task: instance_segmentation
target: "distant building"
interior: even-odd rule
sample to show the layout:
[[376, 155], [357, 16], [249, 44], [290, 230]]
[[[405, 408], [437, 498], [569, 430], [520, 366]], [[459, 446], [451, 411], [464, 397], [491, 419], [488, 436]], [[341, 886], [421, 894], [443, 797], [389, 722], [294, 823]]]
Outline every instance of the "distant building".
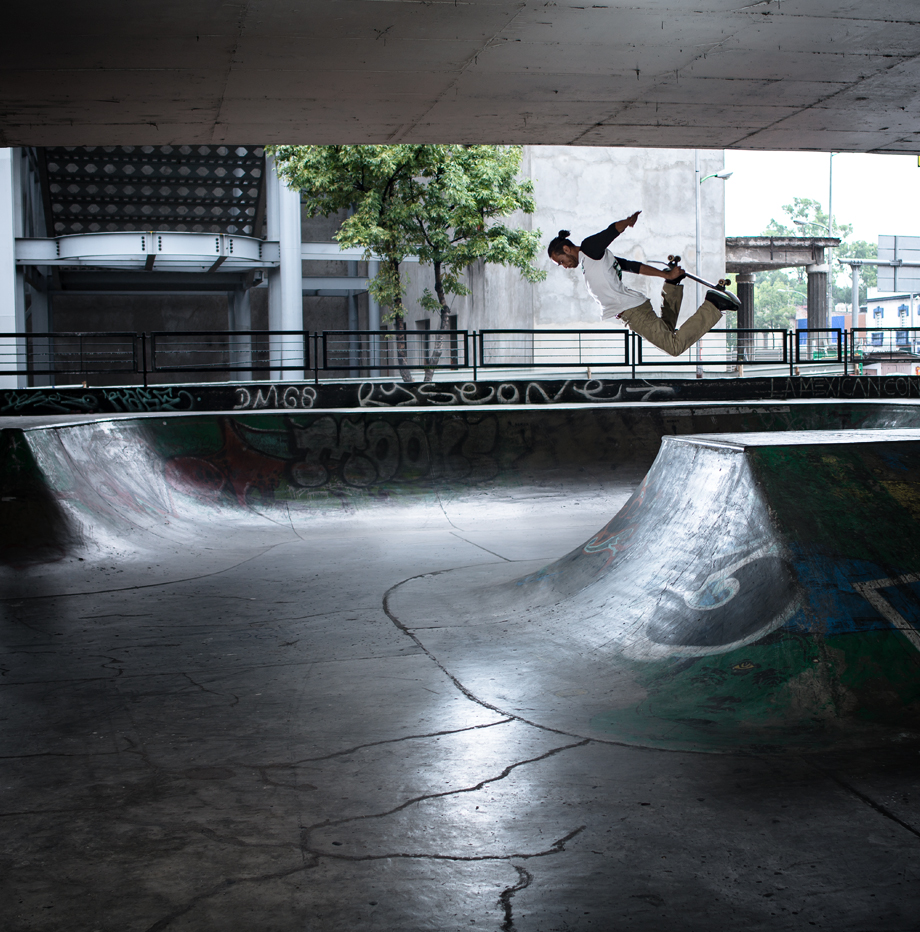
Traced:
[[855, 349], [863, 356], [863, 373], [880, 375], [895, 374], [920, 374], [920, 328], [920, 312], [920, 295], [907, 293], [871, 296], [860, 309], [861, 325], [851, 336]]

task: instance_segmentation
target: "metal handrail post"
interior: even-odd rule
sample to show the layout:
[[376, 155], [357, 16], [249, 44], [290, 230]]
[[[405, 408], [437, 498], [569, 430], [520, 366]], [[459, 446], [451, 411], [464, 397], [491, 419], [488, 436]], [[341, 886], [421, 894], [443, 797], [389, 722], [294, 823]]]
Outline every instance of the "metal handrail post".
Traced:
[[[147, 332], [143, 332], [139, 334], [140, 344], [140, 349], [142, 376], [144, 389], [148, 387], [148, 371], [147, 364], [146, 341]], [[135, 342], [135, 352], [136, 350], [136, 344]]]
[[796, 331], [786, 330], [786, 336], [788, 343], [788, 353], [790, 372], [790, 377], [794, 377], [795, 371], [795, 363], [799, 345], [796, 336]]
[[481, 331], [469, 335], [472, 341], [472, 357], [473, 381], [476, 382], [478, 377], [478, 369], [477, 364], [481, 357], [483, 335]]
[[325, 367], [326, 361], [326, 354], [325, 331], [322, 334], [318, 333], [314, 335], [314, 385], [319, 386], [320, 360], [320, 341], [322, 341], [322, 366]]

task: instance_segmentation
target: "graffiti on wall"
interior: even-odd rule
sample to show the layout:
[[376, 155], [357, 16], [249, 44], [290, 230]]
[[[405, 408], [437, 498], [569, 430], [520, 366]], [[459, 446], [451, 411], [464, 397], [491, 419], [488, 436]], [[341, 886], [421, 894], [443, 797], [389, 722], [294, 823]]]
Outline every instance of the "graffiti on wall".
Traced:
[[233, 410], [292, 409], [310, 409], [314, 407], [317, 397], [316, 387], [309, 385], [292, 385], [282, 386], [272, 385], [267, 387], [250, 387], [240, 386], [235, 388], [236, 402], [233, 406]]
[[888, 376], [844, 376], [771, 378], [770, 398], [776, 398], [915, 398], [920, 397], [920, 377], [890, 375]]
[[394, 423], [357, 416], [322, 416], [304, 423], [293, 416], [268, 429], [228, 417], [221, 420], [223, 442], [220, 450], [206, 455], [192, 450], [168, 459], [166, 479], [175, 490], [212, 502], [228, 494], [240, 504], [250, 504], [254, 499], [297, 498], [313, 490], [340, 491], [373, 489], [380, 495], [398, 487], [418, 483], [427, 488], [441, 480], [471, 484], [493, 480], [500, 470], [497, 457], [498, 423], [494, 416], [471, 415], [423, 423], [408, 418]]
[[8, 414], [37, 413], [77, 413], [81, 412], [94, 413], [99, 409], [100, 399], [92, 393], [77, 393], [52, 390], [3, 391], [0, 403], [0, 412]]
[[358, 403], [360, 407], [404, 407], [425, 405], [444, 406], [475, 406], [497, 404], [509, 405], [526, 404], [550, 404], [582, 402], [648, 401], [675, 397], [676, 393], [674, 387], [647, 383], [636, 386], [619, 381], [592, 379], [587, 381], [567, 380], [562, 383], [522, 382], [484, 383], [473, 382], [459, 383], [422, 383], [418, 384], [365, 382], [358, 387]]
[[157, 388], [133, 388], [110, 389], [103, 391], [103, 396], [111, 409], [117, 412], [155, 412], [190, 411], [195, 409], [195, 398], [188, 390], [169, 387]]

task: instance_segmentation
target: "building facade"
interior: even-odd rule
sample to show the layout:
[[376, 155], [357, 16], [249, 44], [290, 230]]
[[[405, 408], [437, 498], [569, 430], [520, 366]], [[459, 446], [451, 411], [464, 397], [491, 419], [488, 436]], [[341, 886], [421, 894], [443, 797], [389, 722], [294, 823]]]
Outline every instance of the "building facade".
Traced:
[[[26, 344], [14, 335], [80, 333], [161, 333], [281, 331], [366, 331], [379, 329], [386, 314], [367, 293], [367, 281], [376, 271], [360, 251], [340, 251], [333, 240], [342, 218], [307, 218], [296, 194], [279, 181], [260, 146], [109, 146], [4, 149], [0, 158], [0, 333], [5, 333], [0, 368], [19, 373], [0, 377], [6, 384], [49, 384], [66, 376], [64, 372], [21, 371], [25, 359], [38, 360], [48, 347], [69, 345], [62, 337]], [[524, 148], [522, 175], [535, 183], [536, 213], [508, 218], [508, 222], [540, 230], [546, 243], [561, 229], [570, 229], [575, 242], [640, 209], [640, 222], [615, 242], [616, 254], [646, 263], [680, 254], [689, 269], [696, 263], [696, 195], [699, 190], [701, 267], [704, 277], [719, 278], [724, 271], [724, 186], [721, 180], [698, 181], [723, 167], [722, 152], [692, 150], [530, 146]], [[512, 268], [476, 265], [467, 274], [470, 295], [451, 299], [451, 326], [461, 330], [505, 329], [536, 330], [604, 328], [598, 308], [583, 287], [580, 270], [561, 270], [541, 251], [536, 263], [549, 273], [545, 282], [530, 285]], [[405, 263], [407, 330], [424, 333], [440, 325], [419, 303], [425, 288], [433, 289], [433, 270], [417, 263]], [[356, 374], [368, 366], [367, 341], [354, 340], [346, 350]], [[630, 284], [657, 303], [660, 281], [636, 277]], [[691, 285], [683, 313], [693, 313], [699, 300]], [[195, 380], [227, 377], [203, 369]], [[284, 352], [297, 357], [294, 343]]]

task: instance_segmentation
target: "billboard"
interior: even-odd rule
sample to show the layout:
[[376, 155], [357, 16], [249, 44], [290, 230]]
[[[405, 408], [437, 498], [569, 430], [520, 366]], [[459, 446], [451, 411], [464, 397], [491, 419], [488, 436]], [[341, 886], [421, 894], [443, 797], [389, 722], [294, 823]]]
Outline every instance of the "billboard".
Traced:
[[911, 263], [915, 265], [890, 266], [880, 265], [878, 269], [878, 288], [879, 292], [898, 293], [920, 293], [920, 236], [911, 236], [879, 235], [878, 244], [878, 260], [883, 261], [900, 261], [904, 263]]

